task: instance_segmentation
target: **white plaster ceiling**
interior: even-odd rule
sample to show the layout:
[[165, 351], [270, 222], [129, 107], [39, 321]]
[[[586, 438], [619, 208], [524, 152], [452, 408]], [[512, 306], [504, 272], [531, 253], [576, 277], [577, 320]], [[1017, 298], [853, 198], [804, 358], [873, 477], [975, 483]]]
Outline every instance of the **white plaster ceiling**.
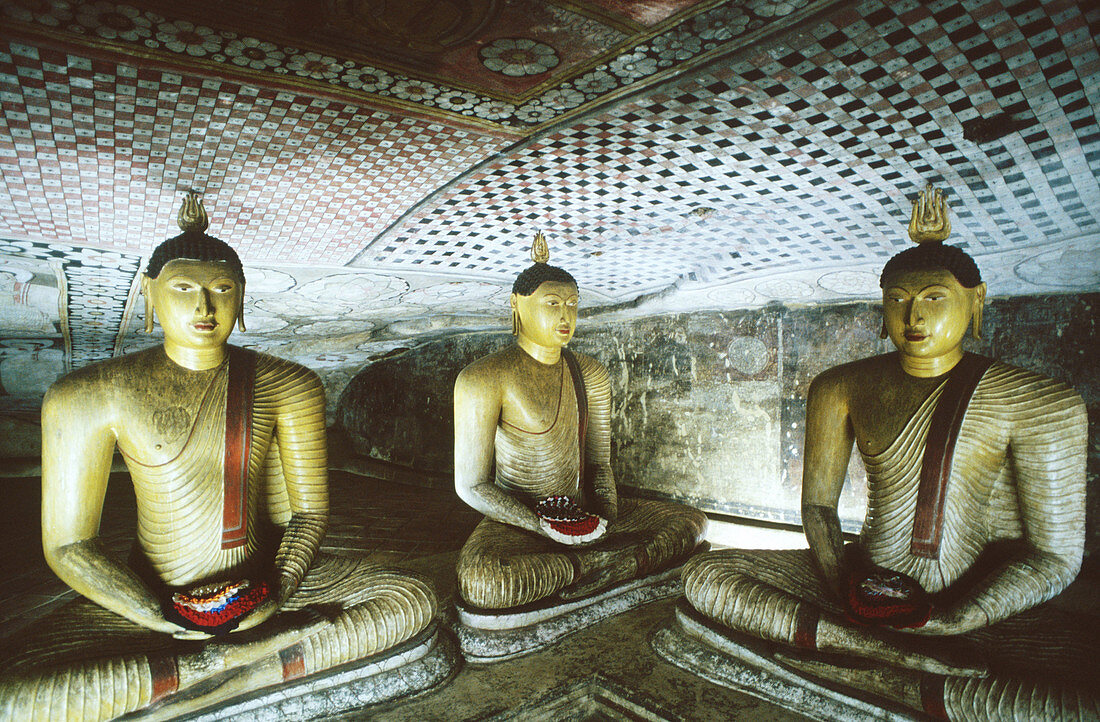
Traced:
[[[432, 64], [349, 45], [322, 27], [295, 41], [269, 21], [243, 31], [238, 3], [221, 18], [204, 5], [205, 24], [169, 13], [175, 4], [3, 0], [0, 46], [0, 257], [13, 280], [0, 299], [0, 376], [7, 394], [37, 396], [41, 382], [15, 383], [31, 352], [58, 371], [154, 342], [138, 334], [140, 305], [133, 280], [152, 246], [171, 235], [182, 189], [202, 190], [213, 233], [237, 247], [248, 269], [250, 331], [238, 341], [290, 356], [341, 378], [372, 355], [441, 331], [504, 325], [506, 294], [537, 228], [548, 232], [553, 261], [576, 274], [589, 309], [657, 312], [874, 298], [883, 261], [904, 246], [909, 202], [928, 180], [949, 190], [954, 237], [976, 257], [994, 295], [1094, 291], [1100, 288], [1099, 10], [1088, 2], [755, 0], [653, 3], [654, 16], [634, 19], [605, 9], [622, 3], [536, 3], [557, 19], [521, 27], [504, 10]], [[519, 80], [493, 68], [494, 42], [522, 32], [555, 48], [560, 63]], [[260, 48], [263, 58], [240, 62], [248, 48]], [[387, 78], [363, 84], [374, 70]]]

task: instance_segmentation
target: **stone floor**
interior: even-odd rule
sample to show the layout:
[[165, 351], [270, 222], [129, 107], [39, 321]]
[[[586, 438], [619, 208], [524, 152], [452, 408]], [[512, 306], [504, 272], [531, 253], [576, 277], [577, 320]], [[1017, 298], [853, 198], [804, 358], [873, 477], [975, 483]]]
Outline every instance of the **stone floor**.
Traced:
[[[530, 656], [491, 665], [465, 665], [449, 684], [415, 698], [342, 716], [339, 720], [564, 720], [791, 720], [804, 719], [762, 700], [709, 683], [661, 660], [650, 647], [650, 637], [671, 619], [674, 600], [654, 603], [603, 622]], [[454, 560], [462, 544], [481, 517], [452, 493], [334, 472], [331, 476], [332, 520], [324, 548], [332, 553], [365, 554], [373, 559], [421, 571], [434, 578], [446, 608], [454, 595]], [[0, 478], [3, 506], [0, 516], [0, 547], [6, 551], [0, 570], [0, 640], [74, 596], [46, 566], [41, 554], [39, 510], [40, 494], [38, 478]], [[112, 550], [124, 556], [130, 547], [134, 522], [134, 500], [126, 473], [115, 473], [109, 485], [100, 535]]]

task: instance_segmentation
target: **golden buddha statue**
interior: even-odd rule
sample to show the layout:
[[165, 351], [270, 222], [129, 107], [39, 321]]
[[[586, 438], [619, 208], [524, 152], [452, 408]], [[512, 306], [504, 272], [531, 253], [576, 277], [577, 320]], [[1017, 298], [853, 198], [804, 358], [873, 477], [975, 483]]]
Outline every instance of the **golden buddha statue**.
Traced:
[[686, 558], [702, 540], [707, 522], [702, 512], [675, 503], [619, 498], [610, 464], [611, 387], [607, 370], [594, 359], [566, 349], [576, 330], [579, 296], [576, 282], [569, 273], [550, 264], [544, 236], [538, 234], [532, 254], [535, 263], [517, 277], [510, 300], [516, 344], [469, 364], [458, 376], [455, 386], [455, 481], [457, 493], [467, 504], [486, 515], [462, 548], [457, 567], [460, 595], [469, 604], [483, 609], [502, 610], [542, 600], [574, 600], [666, 568]]
[[[1083, 399], [1063, 383], [961, 350], [968, 325], [978, 337], [986, 288], [974, 261], [959, 248], [942, 244], [951, 230], [943, 194], [929, 187], [914, 203], [909, 233], [919, 245], [894, 256], [882, 271], [884, 338], [889, 336], [898, 351], [831, 368], [814, 378], [808, 392], [802, 511], [809, 550], [717, 550], [692, 558], [683, 572], [686, 600], [699, 612], [727, 629], [790, 647], [782, 661], [809, 674], [877, 694], [933, 715], [953, 719], [1032, 719], [1094, 714], [1096, 701], [1077, 691], [1095, 687], [1096, 631], [1069, 624], [1043, 603], [1061, 593], [1081, 567], [1085, 529], [1085, 464], [1087, 421]], [[837, 507], [854, 441], [867, 468], [869, 503], [858, 544], [843, 545]]]
[[[58, 380], [43, 403], [42, 525], [45, 559], [60, 578], [85, 597], [47, 616], [10, 645], [0, 676], [0, 718], [16, 720], [108, 719], [161, 702], [151, 716], [173, 717], [257, 688], [303, 677], [392, 648], [426, 629], [436, 616], [437, 599], [429, 583], [412, 574], [318, 552], [327, 525], [328, 511], [324, 391], [316, 374], [300, 365], [226, 344], [235, 322], [243, 329], [244, 276], [238, 255], [225, 243], [204, 233], [208, 223], [200, 201], [191, 193], [179, 215], [182, 234], [158, 246], [141, 280], [149, 332], [156, 314], [164, 331], [164, 345], [85, 367]], [[137, 544], [129, 563], [112, 556], [97, 538], [105, 490], [116, 444], [127, 463], [137, 500]], [[234, 628], [228, 638], [210, 639]]]

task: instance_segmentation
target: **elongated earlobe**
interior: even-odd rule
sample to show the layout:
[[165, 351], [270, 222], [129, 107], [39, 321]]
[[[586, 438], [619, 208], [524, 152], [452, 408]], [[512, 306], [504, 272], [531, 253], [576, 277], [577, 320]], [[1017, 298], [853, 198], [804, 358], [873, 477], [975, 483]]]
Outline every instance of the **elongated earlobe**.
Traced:
[[154, 305], [151, 298], [151, 291], [149, 278], [147, 275], [143, 275], [140, 282], [140, 291], [144, 299], [144, 331], [150, 334], [153, 332], [154, 322], [153, 323]]
[[978, 285], [975, 290], [975, 305], [972, 320], [972, 331], [973, 337], [977, 340], [982, 340], [981, 329], [984, 304], [987, 288], [984, 282]]
[[144, 329], [145, 333], [152, 334], [154, 325], [153, 322], [153, 306], [147, 294], [144, 297]]
[[889, 335], [886, 326], [885, 320], [883, 320], [880, 330], [879, 335], [879, 339], [887, 339]]

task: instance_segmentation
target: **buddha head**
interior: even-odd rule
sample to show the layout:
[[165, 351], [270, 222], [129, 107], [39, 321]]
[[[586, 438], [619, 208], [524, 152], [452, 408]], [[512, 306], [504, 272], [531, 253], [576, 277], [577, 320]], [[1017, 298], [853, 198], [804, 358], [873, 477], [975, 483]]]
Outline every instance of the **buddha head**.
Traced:
[[896, 255], [887, 262], [880, 277], [884, 308], [882, 338], [889, 337], [901, 353], [910, 357], [934, 359], [956, 352], [960, 347], [968, 326], [972, 326], [975, 338], [980, 339], [981, 318], [986, 289], [975, 261], [962, 248], [943, 244], [950, 232], [950, 223], [942, 192], [929, 186], [914, 202], [909, 234], [918, 245]]
[[533, 264], [523, 271], [515, 280], [510, 298], [512, 314], [512, 331], [514, 335], [543, 347], [562, 347], [568, 344], [575, 332], [579, 299], [577, 284], [573, 276], [563, 269], [548, 264], [549, 252], [545, 238], [541, 232], [536, 234], [532, 250]]
[[245, 283], [242, 265], [236, 252], [226, 243], [205, 233], [209, 221], [196, 192], [189, 192], [180, 210], [178, 222], [183, 233], [163, 242], [153, 251], [141, 280], [141, 290], [145, 298], [145, 331], [152, 332], [154, 313], [159, 320], [167, 341], [197, 348], [224, 345], [232, 330], [235, 321], [244, 332], [243, 304]]

